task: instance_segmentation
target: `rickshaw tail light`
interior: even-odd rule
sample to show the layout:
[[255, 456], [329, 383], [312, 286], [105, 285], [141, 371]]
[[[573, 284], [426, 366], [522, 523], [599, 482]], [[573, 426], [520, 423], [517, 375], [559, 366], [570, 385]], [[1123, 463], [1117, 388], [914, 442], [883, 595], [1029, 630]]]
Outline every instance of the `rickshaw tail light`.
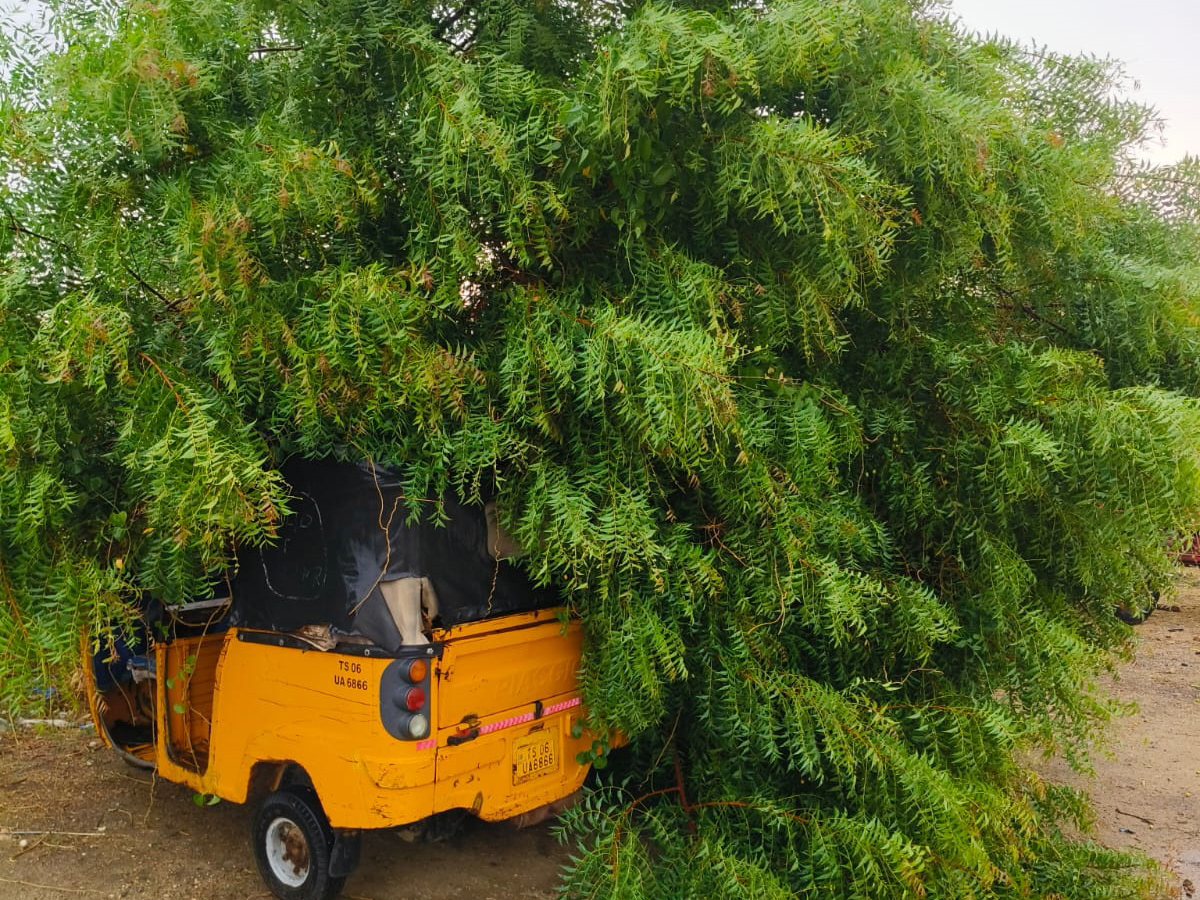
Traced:
[[408, 724], [408, 729], [410, 736], [414, 739], [421, 739], [427, 737], [429, 733], [429, 719], [424, 715], [420, 713], [415, 713], [410, 718]]

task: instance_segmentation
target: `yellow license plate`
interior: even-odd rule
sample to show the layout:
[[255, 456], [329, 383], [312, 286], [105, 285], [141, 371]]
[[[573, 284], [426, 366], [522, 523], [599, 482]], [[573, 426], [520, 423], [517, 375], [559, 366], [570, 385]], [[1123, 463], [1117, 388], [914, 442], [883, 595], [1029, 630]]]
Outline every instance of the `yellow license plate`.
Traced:
[[557, 733], [545, 730], [541, 730], [515, 739], [512, 748], [513, 785], [517, 785], [532, 779], [557, 770], [559, 766], [560, 744]]

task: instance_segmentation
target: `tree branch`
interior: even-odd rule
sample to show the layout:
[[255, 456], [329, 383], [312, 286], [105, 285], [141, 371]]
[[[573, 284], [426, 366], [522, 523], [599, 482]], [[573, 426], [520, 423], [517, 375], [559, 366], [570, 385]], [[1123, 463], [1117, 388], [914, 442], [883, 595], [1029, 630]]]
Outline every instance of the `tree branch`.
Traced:
[[160, 292], [144, 280], [128, 263], [122, 262], [122, 267], [137, 283], [143, 290], [151, 294], [160, 300], [166, 307], [171, 308], [180, 301], [170, 301]]
[[282, 46], [262, 46], [256, 47], [250, 50], [250, 54], [263, 55], [270, 53], [295, 52], [305, 49], [305, 45], [286, 45]]
[[71, 246], [60, 240], [40, 233], [21, 225], [16, 219], [12, 211], [6, 209], [5, 211], [8, 217], [10, 229], [15, 233], [23, 234], [54, 245], [62, 249], [69, 251], [74, 250]]
[[458, 10], [447, 18], [437, 22], [433, 33], [435, 38], [439, 40], [445, 40], [450, 43], [446, 38], [447, 33], [466, 16], [476, 10], [476, 3], [463, 3]]

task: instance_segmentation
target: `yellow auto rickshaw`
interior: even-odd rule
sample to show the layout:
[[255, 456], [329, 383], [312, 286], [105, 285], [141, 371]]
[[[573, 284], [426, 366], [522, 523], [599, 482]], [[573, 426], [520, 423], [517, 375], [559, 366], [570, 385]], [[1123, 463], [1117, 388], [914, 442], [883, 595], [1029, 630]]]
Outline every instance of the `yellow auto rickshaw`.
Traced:
[[577, 677], [582, 633], [549, 594], [532, 587], [511, 561], [515, 546], [498, 527], [494, 508], [441, 500], [444, 527], [399, 516], [404, 486], [395, 472], [367, 464], [295, 463], [283, 470], [293, 488], [297, 510], [273, 546], [238, 554], [237, 570], [213, 596], [170, 608], [148, 602], [139, 623], [89, 645], [86, 679], [91, 710], [99, 735], [131, 764], [150, 767], [204, 797], [258, 804], [251, 837], [259, 870], [272, 892], [283, 900], [333, 898], [358, 862], [360, 831], [420, 823], [456, 810], [494, 821], [558, 811], [583, 784], [596, 737], [586, 732]]

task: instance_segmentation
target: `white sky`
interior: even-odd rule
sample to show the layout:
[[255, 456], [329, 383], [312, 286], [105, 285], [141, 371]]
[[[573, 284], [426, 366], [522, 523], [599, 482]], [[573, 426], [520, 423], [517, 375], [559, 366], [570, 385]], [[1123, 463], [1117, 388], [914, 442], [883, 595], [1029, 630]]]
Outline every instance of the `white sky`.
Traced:
[[1148, 147], [1145, 156], [1156, 163], [1174, 162], [1186, 154], [1200, 157], [1200, 0], [978, 0], [949, 0], [951, 9], [968, 29], [990, 34], [998, 33], [1060, 52], [1111, 56], [1124, 62], [1128, 75], [1140, 84], [1134, 98], [1155, 107], [1166, 121], [1165, 146]]

